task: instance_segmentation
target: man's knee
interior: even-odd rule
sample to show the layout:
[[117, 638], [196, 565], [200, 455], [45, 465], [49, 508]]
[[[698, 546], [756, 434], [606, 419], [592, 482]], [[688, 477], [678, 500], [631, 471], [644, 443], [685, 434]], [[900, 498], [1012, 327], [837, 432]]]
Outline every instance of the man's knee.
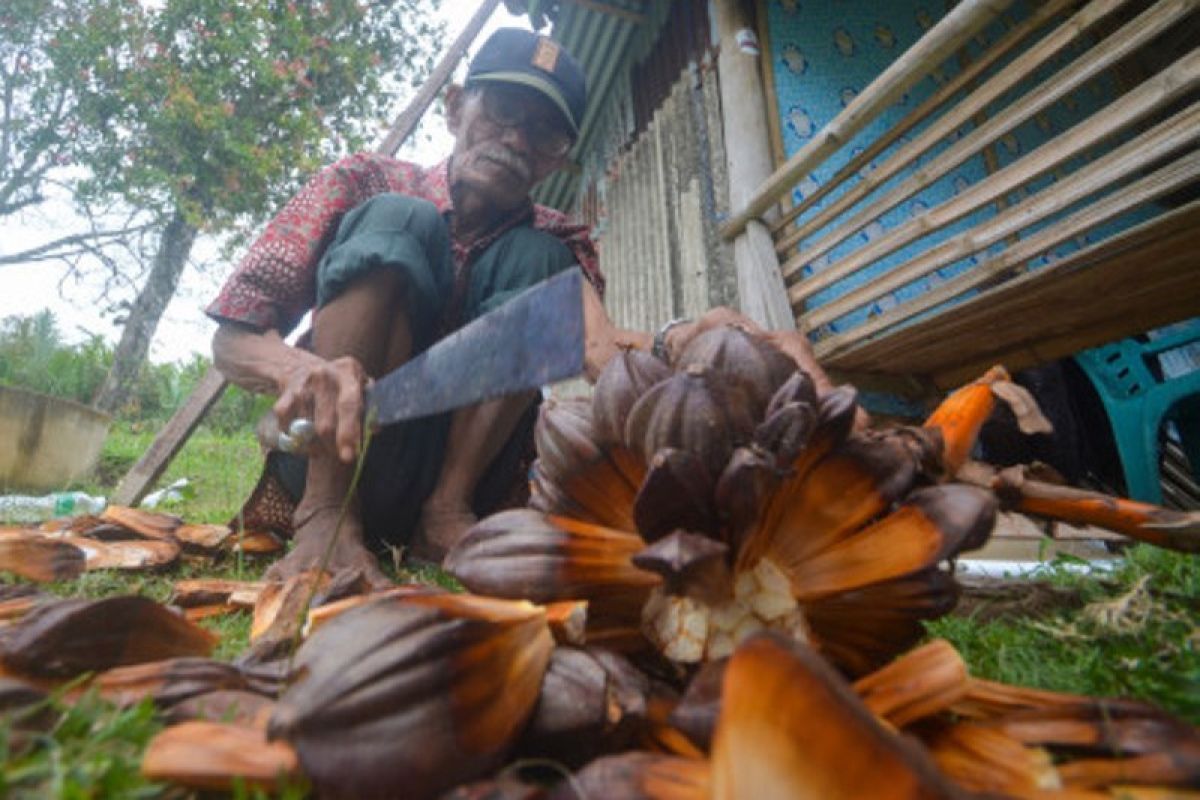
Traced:
[[[357, 230], [406, 232], [429, 244], [440, 244], [448, 240], [448, 232], [443, 218], [435, 205], [428, 200], [398, 193], [389, 192], [374, 196], [350, 212], [343, 223], [344, 228], [349, 222], [354, 230], [346, 232], [352, 235]], [[339, 230], [339, 238], [345, 238], [344, 234]]]
[[472, 268], [470, 280], [468, 314], [472, 317], [492, 310], [528, 288], [577, 263], [574, 254], [561, 240], [548, 233], [528, 227], [520, 227], [509, 231], [496, 242]]
[[549, 277], [577, 262], [574, 255], [563, 241], [549, 233], [529, 227], [519, 227], [510, 231], [497, 242], [498, 249], [497, 256], [501, 272], [508, 273], [508, 279], [532, 284]]
[[[400, 298], [414, 338], [423, 343], [433, 334], [440, 311], [451, 288], [452, 259], [446, 225], [435, 205], [425, 200], [395, 193], [376, 195], [347, 214], [318, 266], [317, 285], [317, 304], [322, 307], [354, 286], [364, 287], [364, 281], [385, 280], [398, 283], [398, 288], [388, 290], [388, 296]], [[391, 273], [385, 278], [380, 272]]]

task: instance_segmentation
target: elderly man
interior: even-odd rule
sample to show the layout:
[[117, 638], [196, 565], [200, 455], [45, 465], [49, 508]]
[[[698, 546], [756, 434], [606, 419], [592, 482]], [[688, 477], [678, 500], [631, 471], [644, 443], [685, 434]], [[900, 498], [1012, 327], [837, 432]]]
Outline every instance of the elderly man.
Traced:
[[[650, 335], [615, 329], [599, 302], [604, 283], [586, 229], [529, 200], [532, 187], [563, 165], [577, 135], [586, 103], [585, 80], [577, 63], [553, 41], [527, 31], [506, 28], [491, 36], [471, 62], [464, 88], [449, 88], [445, 113], [455, 144], [449, 160], [429, 170], [376, 155], [353, 155], [318, 174], [269, 225], [207, 312], [221, 323], [213, 342], [215, 363], [231, 381], [251, 389], [279, 394], [273, 410], [283, 426], [300, 415], [314, 419], [318, 440], [306, 460], [273, 452], [252, 504], [276, 509], [274, 528], [288, 527], [278, 512], [291, 510], [295, 545], [267, 576], [277, 580], [318, 564], [332, 546], [331, 569], [358, 568], [374, 583], [384, 579], [364, 542], [404, 544], [419, 555], [437, 561], [480, 515], [511, 502], [512, 487], [525, 485], [524, 463], [530, 451], [534, 396], [506, 397], [435, 418], [392, 426], [377, 434], [369, 449], [358, 491], [336, 537], [341, 507], [351, 485], [361, 433], [364, 387], [449, 332], [562, 269], [578, 264], [591, 284], [585, 300], [588, 374], [594, 375], [620, 346], [650, 348]], [[311, 349], [292, 348], [280, 338], [314, 305]], [[702, 327], [737, 317], [719, 310], [697, 325], [674, 327], [671, 337], [685, 337]]]

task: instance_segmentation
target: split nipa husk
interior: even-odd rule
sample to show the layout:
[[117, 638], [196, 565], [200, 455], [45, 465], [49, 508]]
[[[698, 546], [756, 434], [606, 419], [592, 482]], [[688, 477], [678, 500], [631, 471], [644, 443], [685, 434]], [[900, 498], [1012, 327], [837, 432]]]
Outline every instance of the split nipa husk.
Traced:
[[290, 786], [303, 786], [304, 782], [299, 773], [296, 752], [285, 742], [269, 742], [261, 729], [250, 726], [208, 721], [190, 721], [164, 729], [151, 740], [143, 756], [141, 771], [146, 778], [204, 790], [229, 791], [239, 784], [244, 788], [274, 791]]
[[432, 797], [456, 784], [481, 776], [503, 763], [533, 711], [554, 644], [542, 610], [531, 604], [465, 595], [435, 594], [384, 598], [350, 610], [322, 626], [295, 653], [294, 683], [284, 692], [269, 727], [271, 738], [288, 742], [296, 749], [303, 769], [325, 797], [394, 797], [398, 791], [413, 799]]
[[39, 604], [13, 625], [0, 631], [0, 663], [5, 669], [20, 675], [41, 678], [68, 678], [82, 673], [184, 656], [208, 656], [216, 641], [215, 636], [154, 601], [140, 596], [120, 596], [98, 600], [69, 599]]
[[965, 796], [940, 774], [929, 757], [920, 747], [884, 727], [843, 680], [819, 655], [803, 644], [772, 634], [760, 634], [744, 642], [730, 660], [724, 675], [720, 716], [712, 743], [712, 798], [793, 797], [947, 798]]
[[46, 537], [33, 530], [21, 528], [7, 528], [0, 531], [0, 571], [10, 572], [27, 580], [43, 583], [75, 579], [85, 570], [85, 554], [81, 549], [68, 542]]
[[646, 719], [650, 680], [628, 661], [616, 653], [601, 649], [558, 647], [552, 653], [533, 714], [518, 746], [518, 754], [529, 757], [550, 758], [572, 767], [578, 767], [599, 755], [626, 749], [641, 731]]
[[996, 492], [1005, 506], [1025, 513], [1038, 515], [1078, 525], [1095, 525], [1153, 545], [1186, 553], [1200, 553], [1200, 512], [1169, 509], [1134, 500], [1037, 480], [1029, 476], [1026, 469], [1017, 467], [996, 471], [985, 465], [971, 464], [973, 477], [980, 479]]

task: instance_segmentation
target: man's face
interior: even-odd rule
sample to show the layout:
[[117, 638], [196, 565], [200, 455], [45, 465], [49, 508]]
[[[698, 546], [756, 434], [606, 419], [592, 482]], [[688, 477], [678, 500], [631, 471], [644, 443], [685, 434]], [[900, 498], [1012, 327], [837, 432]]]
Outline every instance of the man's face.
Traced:
[[524, 202], [535, 185], [565, 163], [572, 138], [565, 119], [550, 100], [536, 91], [519, 86], [497, 84], [461, 91], [450, 96], [447, 109], [449, 126], [456, 139], [451, 161], [451, 180], [456, 187], [473, 189], [500, 210], [508, 210]]

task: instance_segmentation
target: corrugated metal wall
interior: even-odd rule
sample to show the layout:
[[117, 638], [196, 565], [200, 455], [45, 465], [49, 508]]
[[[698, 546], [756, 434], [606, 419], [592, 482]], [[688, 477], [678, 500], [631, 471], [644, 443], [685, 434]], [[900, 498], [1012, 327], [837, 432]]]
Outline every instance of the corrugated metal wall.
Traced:
[[602, 175], [585, 174], [583, 214], [593, 224], [600, 248], [601, 264], [609, 282], [606, 308], [620, 326], [653, 331], [670, 319], [681, 316], [694, 317], [714, 305], [735, 303], [736, 284], [731, 257], [717, 234], [717, 219], [728, 211], [728, 195], [716, 73], [697, 71], [695, 78], [685, 71], [647, 126], [628, 148], [611, 159]]
[[681, 316], [695, 316], [716, 305], [737, 305], [736, 282], [731, 253], [718, 235], [717, 225], [728, 214], [728, 190], [710, 0], [617, 0], [606, 9], [597, 4], [544, 4], [554, 20], [553, 35], [583, 63], [592, 97], [574, 157], [579, 167], [552, 176], [535, 191], [535, 200], [568, 211], [592, 227], [608, 282], [606, 308], [618, 325], [653, 332], [666, 321]]

